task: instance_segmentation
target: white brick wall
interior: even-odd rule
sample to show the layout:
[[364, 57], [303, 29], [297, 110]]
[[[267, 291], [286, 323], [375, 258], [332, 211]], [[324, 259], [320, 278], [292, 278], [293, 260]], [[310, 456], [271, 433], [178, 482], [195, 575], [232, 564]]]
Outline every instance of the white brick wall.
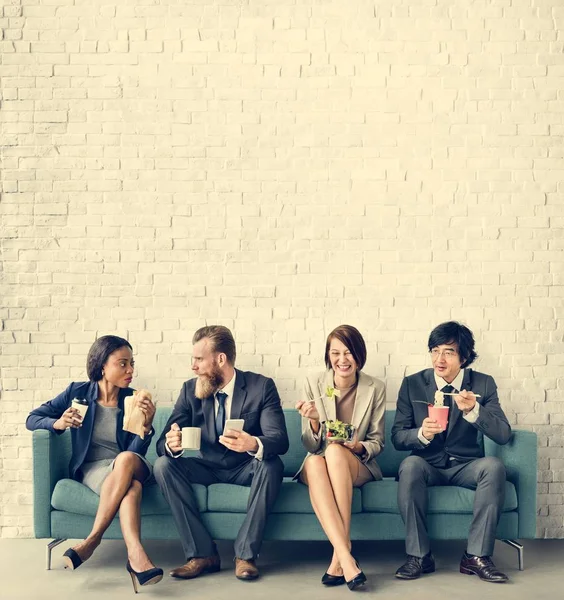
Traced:
[[391, 407], [404, 373], [426, 366], [425, 342], [430, 328], [445, 319], [461, 319], [475, 331], [481, 358], [477, 366], [497, 379], [502, 403], [513, 425], [539, 433], [539, 536], [564, 538], [563, 271], [564, 223], [564, 58], [562, 38], [564, 11], [561, 0], [356, 0], [199, 1], [113, 2], [106, 0], [9, 0], [1, 10], [2, 162], [2, 262], [0, 448], [0, 536], [32, 536], [30, 435], [23, 425], [28, 410], [85, 376], [85, 354], [96, 336], [111, 332], [130, 337], [139, 366], [136, 384], [154, 390], [160, 403], [172, 403], [189, 370], [192, 331], [208, 322], [231, 326], [239, 343], [239, 365], [274, 377], [286, 406], [296, 401], [304, 371], [321, 365], [326, 332], [341, 322], [356, 324], [365, 335], [369, 349], [367, 372], [386, 379]]

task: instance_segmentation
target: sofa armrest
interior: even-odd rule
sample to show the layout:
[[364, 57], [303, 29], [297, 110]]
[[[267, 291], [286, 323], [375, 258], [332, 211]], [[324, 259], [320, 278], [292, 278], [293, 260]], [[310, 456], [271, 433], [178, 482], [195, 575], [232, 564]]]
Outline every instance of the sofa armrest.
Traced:
[[487, 438], [484, 438], [484, 447], [486, 456], [495, 456], [501, 459], [507, 469], [507, 479], [514, 484], [517, 492], [519, 520], [519, 538], [532, 539], [536, 538], [537, 466], [537, 435], [533, 432], [522, 430], [514, 430], [511, 440], [505, 445], [501, 446]]
[[46, 430], [34, 430], [32, 440], [33, 470], [34, 527], [35, 537], [40, 538], [51, 537], [51, 524], [50, 517], [52, 492], [58, 480], [68, 477], [68, 469], [70, 454], [70, 443], [68, 431], [61, 435], [56, 435]]

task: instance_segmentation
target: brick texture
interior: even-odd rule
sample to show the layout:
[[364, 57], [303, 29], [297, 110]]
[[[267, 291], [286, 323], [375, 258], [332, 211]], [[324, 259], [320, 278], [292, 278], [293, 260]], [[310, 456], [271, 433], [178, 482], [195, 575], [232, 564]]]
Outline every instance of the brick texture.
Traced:
[[339, 323], [354, 323], [364, 334], [370, 351], [366, 371], [385, 379], [392, 408], [402, 376], [426, 365], [425, 341], [432, 326], [449, 318], [465, 321], [475, 332], [481, 357], [476, 367], [495, 376], [504, 408], [514, 426], [535, 431], [539, 437], [539, 537], [564, 537], [564, 326], [564, 145], [564, 9], [561, 0], [359, 0], [193, 1], [119, 2], [108, 0], [9, 0], [0, 10], [2, 186], [2, 304], [0, 310], [0, 537], [32, 536], [30, 437], [23, 424], [28, 410], [85, 376], [85, 355], [96, 336], [113, 332], [131, 339], [138, 363], [136, 385], [152, 389], [161, 404], [170, 404], [190, 372], [191, 333], [206, 322], [232, 327], [238, 341], [239, 365], [274, 377], [286, 406], [294, 405], [306, 370], [321, 367], [325, 334]]

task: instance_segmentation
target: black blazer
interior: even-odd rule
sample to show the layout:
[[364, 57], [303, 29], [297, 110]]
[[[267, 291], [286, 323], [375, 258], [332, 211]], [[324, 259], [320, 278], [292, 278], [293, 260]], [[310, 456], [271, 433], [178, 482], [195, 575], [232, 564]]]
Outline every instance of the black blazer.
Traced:
[[420, 456], [436, 467], [445, 466], [450, 456], [460, 460], [470, 460], [484, 456], [482, 433], [500, 445], [507, 444], [511, 436], [511, 428], [499, 403], [495, 381], [491, 376], [465, 368], [462, 388], [480, 395], [477, 401], [480, 405], [479, 416], [475, 423], [468, 423], [452, 398], [446, 437], [436, 435], [429, 445], [425, 446], [418, 438], [418, 433], [423, 421], [428, 415], [428, 409], [425, 403], [432, 404], [437, 387], [435, 382], [433, 369], [430, 368], [404, 378], [398, 396], [395, 419], [392, 429], [392, 443], [397, 450], [411, 450], [412, 454]]
[[[69, 468], [71, 478], [81, 480], [80, 468], [84, 462], [90, 445], [94, 426], [98, 395], [99, 395], [98, 382], [72, 382], [67, 389], [52, 400], [45, 403], [31, 411], [26, 421], [26, 426], [28, 430], [45, 429], [59, 435], [65, 432], [53, 429], [53, 425], [71, 405], [73, 398], [85, 398], [88, 402], [88, 410], [81, 428], [71, 428], [72, 452]], [[123, 430], [124, 399], [133, 394], [134, 390], [130, 388], [119, 389], [118, 400], [118, 413], [116, 427], [116, 440], [120, 451], [130, 451], [144, 456], [152, 440], [154, 433], [154, 428], [142, 439], [137, 435]]]
[[[285, 420], [279, 396], [273, 380], [258, 374], [236, 370], [236, 379], [231, 406], [230, 419], [245, 419], [244, 431], [261, 440], [264, 450], [263, 459], [278, 455], [283, 455], [288, 451], [289, 443]], [[232, 469], [254, 458], [247, 453], [238, 453], [228, 449], [219, 443], [215, 430], [214, 396], [201, 400], [195, 397], [196, 377], [184, 383], [178, 399], [157, 443], [157, 452], [159, 456], [166, 455], [165, 446], [165, 436], [174, 422], [181, 427], [200, 427], [202, 431], [201, 438], [200, 457], [213, 463], [218, 467]]]

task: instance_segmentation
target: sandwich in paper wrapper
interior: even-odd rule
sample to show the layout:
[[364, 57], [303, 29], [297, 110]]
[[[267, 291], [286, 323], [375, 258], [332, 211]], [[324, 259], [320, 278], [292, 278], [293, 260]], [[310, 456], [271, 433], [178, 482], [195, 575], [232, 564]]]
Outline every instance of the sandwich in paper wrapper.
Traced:
[[142, 439], [144, 439], [145, 433], [145, 425], [144, 427], [145, 416], [138, 404], [142, 398], [147, 398], [152, 401], [152, 396], [150, 392], [144, 389], [136, 390], [133, 395], [125, 398], [124, 406], [125, 410], [124, 411], [123, 430], [136, 434]]

